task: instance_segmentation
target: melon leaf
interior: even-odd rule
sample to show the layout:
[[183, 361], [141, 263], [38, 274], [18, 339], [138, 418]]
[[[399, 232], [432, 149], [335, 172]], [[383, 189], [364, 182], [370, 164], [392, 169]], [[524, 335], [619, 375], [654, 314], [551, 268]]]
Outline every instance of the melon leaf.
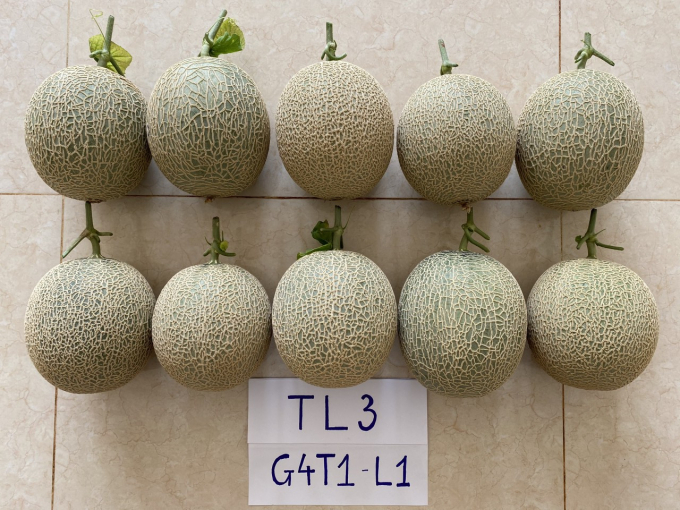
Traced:
[[[110, 54], [124, 73], [127, 68], [132, 62], [132, 55], [120, 46], [111, 41], [110, 46]], [[96, 51], [102, 50], [104, 45], [104, 35], [98, 34], [89, 39], [90, 52], [93, 53]], [[115, 72], [116, 72], [115, 68], [111, 62], [107, 62], [107, 68]], [[99, 58], [93, 57], [96, 62]]]
[[245, 40], [242, 32], [233, 18], [225, 18], [216, 34], [214, 42], [210, 50], [210, 55], [214, 57], [224, 54], [242, 51], [245, 46]]
[[312, 231], [312, 237], [316, 240], [323, 245], [332, 243], [333, 232], [329, 230], [329, 224], [327, 220], [322, 221], [318, 221]]

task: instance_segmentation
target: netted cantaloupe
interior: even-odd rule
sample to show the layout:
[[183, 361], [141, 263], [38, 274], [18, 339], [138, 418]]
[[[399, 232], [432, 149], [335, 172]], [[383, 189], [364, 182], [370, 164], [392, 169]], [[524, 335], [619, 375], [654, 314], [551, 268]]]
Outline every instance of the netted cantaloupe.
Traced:
[[48, 272], [39, 282], [31, 294], [25, 318], [25, 338], [30, 358], [43, 377], [58, 388], [71, 393], [96, 393], [115, 389], [127, 383], [143, 369], [152, 350], [151, 335], [151, 323], [155, 299], [150, 285], [136, 269], [126, 263], [101, 257], [99, 237], [112, 234], [95, 230], [92, 221], [91, 204], [86, 202], [87, 226], [80, 236], [63, 255], [65, 257], [83, 239], [88, 238], [92, 242], [93, 251], [90, 257], [63, 262]]
[[449, 61], [443, 41], [439, 40], [442, 57], [441, 75], [425, 83], [409, 98], [400, 117], [397, 132], [397, 151], [401, 167], [407, 180], [419, 194], [431, 201], [444, 204], [468, 204], [482, 200], [491, 194], [503, 183], [510, 171], [514, 158], [516, 142], [516, 132], [510, 108], [500, 92], [492, 85], [483, 79], [468, 75], [451, 74], [451, 68], [457, 66]]
[[633, 178], [641, 159], [644, 143], [644, 128], [641, 109], [631, 90], [619, 79], [608, 73], [584, 68], [587, 61], [593, 54], [613, 65], [612, 61], [592, 48], [590, 34], [586, 33], [584, 39], [585, 47], [576, 54], [577, 69], [557, 75], [545, 83], [529, 98], [519, 118], [516, 160], [519, 176], [530, 195], [538, 202], [550, 208], [573, 211], [595, 208], [608, 203], [622, 193]]
[[345, 227], [341, 226], [340, 207], [336, 206], [334, 227], [330, 228], [327, 222], [318, 222], [311, 235], [323, 245], [298, 255], [298, 259], [286, 272], [277, 286], [272, 311], [273, 333], [277, 348], [284, 362], [297, 377], [310, 384], [328, 388], [350, 387], [366, 381], [377, 372], [386, 360], [394, 340], [397, 326], [396, 302], [393, 291], [385, 275], [375, 263], [360, 253], [342, 250], [342, 236]]
[[328, 200], [357, 198], [366, 195], [380, 180], [388, 167], [393, 150], [394, 126], [390, 105], [382, 88], [370, 74], [356, 65], [340, 61], [345, 55], [338, 57], [334, 54], [337, 46], [332, 35], [332, 25], [327, 23], [327, 45], [321, 57], [327, 59], [304, 68], [291, 78], [281, 94], [276, 114], [276, 133], [278, 149], [284, 165], [291, 177], [300, 187], [313, 196]]
[[236, 195], [250, 186], [256, 181], [266, 161], [270, 140], [270, 123], [265, 103], [257, 87], [248, 74], [236, 65], [217, 58], [221, 54], [241, 51], [245, 45], [243, 34], [232, 19], [226, 18], [226, 9], [206, 36], [199, 56], [185, 59], [170, 67], [157, 82], [151, 94], [147, 118], [149, 142], [153, 156], [161, 171], [171, 183], [187, 193], [207, 197], [226, 197]]
[[528, 314], [529, 318], [528, 341], [537, 362], [550, 375], [563, 384], [587, 390], [613, 390], [623, 387], [639, 376], [651, 361], [659, 337], [659, 315], [653, 295], [642, 279], [626, 266], [596, 258], [596, 246], [619, 249], [599, 242], [595, 230], [596, 210], [592, 210], [587, 234], [576, 238], [579, 248], [586, 242], [588, 249], [588, 258], [563, 261], [549, 268], [535, 283], [528, 300]]
[[36, 90], [29, 103], [25, 119], [25, 141], [31, 161], [44, 182], [57, 192], [70, 198], [95, 202], [114, 199], [126, 194], [140, 184], [149, 165], [151, 157], [146, 138], [146, 101], [137, 87], [122, 74], [132, 59], [127, 52], [110, 41], [114, 17], [109, 17], [106, 37], [96, 36], [90, 39], [92, 56], [98, 58], [98, 66], [73, 66], [61, 70], [48, 77]]
[[412, 373], [425, 387], [440, 394], [457, 397], [481, 397], [500, 387], [513, 374], [521, 359], [526, 339], [527, 313], [523, 294], [516, 280], [506, 267], [488, 255], [467, 251], [468, 241], [489, 251], [471, 237], [475, 231], [487, 239], [486, 235], [474, 225], [471, 209], [463, 228], [465, 233], [458, 251], [444, 251], [431, 255], [419, 263], [406, 280], [399, 302], [399, 331], [402, 353]]
[[271, 336], [271, 309], [266, 291], [253, 275], [239, 266], [219, 263], [219, 255], [234, 256], [226, 251], [228, 245], [220, 231], [218, 217], [213, 219], [213, 240], [206, 254], [211, 256], [211, 262], [186, 268], [172, 277], [160, 294], [153, 314], [153, 344], [158, 360], [174, 380], [191, 389], [216, 391], [230, 388], [247, 381], [263, 360], [269, 347]]

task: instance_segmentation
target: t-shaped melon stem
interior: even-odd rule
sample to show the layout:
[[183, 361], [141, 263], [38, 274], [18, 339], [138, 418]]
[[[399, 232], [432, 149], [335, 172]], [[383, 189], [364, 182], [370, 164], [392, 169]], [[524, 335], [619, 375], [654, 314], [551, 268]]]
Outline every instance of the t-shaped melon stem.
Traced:
[[584, 47], [578, 51], [575, 57], [575, 62], [577, 65], [577, 69], [585, 69], [586, 63], [592, 56], [595, 56], [612, 66], [616, 65], [612, 60], [593, 48], [591, 41], [591, 33], [586, 32], [583, 39]]
[[112, 232], [101, 232], [95, 229], [93, 225], [91, 202], [85, 202], [86, 214], [86, 226], [79, 236], [66, 250], [62, 255], [63, 259], [84, 239], [89, 239], [92, 245], [92, 255], [88, 258], [105, 258], [101, 255], [100, 246], [100, 236], [112, 236]]
[[472, 237], [475, 232], [486, 240], [490, 240], [489, 236], [475, 225], [473, 217], [473, 208], [467, 208], [467, 222], [461, 225], [464, 233], [459, 246], [459, 251], [468, 251], [468, 241], [486, 252], [490, 251], [487, 247], [476, 240]]
[[342, 237], [347, 226], [348, 222], [343, 226], [341, 220], [341, 207], [336, 204], [335, 209], [334, 226], [330, 228], [327, 220], [317, 222], [312, 231], [312, 237], [321, 243], [321, 246], [297, 254], [297, 260], [314, 252], [334, 250], [339, 250], [343, 249], [343, 239]]
[[97, 65], [100, 67], [107, 67], [108, 63], [110, 62], [118, 74], [124, 75], [123, 71], [119, 66], [115, 59], [111, 54], [110, 49], [114, 24], [114, 16], [110, 15], [107, 22], [106, 33], [105, 31], [102, 50], [93, 51], [89, 56], [93, 58], [98, 58]]
[[580, 249], [583, 244], [586, 243], [588, 252], [587, 258], [592, 259], [597, 259], [597, 246], [608, 249], [623, 251], [623, 247], [614, 246], [601, 243], [597, 240], [597, 235], [604, 231], [604, 229], [598, 232], [594, 232], [597, 215], [597, 209], [592, 209], [591, 212], [590, 219], [587, 232], [582, 236], [576, 236], [577, 249]]
[[458, 64], [453, 63], [449, 61], [447, 51], [443, 39], [439, 39], [438, 44], [442, 61], [442, 64], [440, 68], [440, 75], [451, 74], [452, 67], [458, 67]]
[[333, 37], [333, 28], [332, 23], [326, 21], [326, 45], [324, 50], [321, 56], [321, 60], [334, 61], [340, 60], [344, 59], [347, 55], [346, 53], [340, 56], [336, 56], [337, 44]]
[[212, 232], [213, 240], [211, 242], [206, 239], [206, 243], [210, 246], [203, 255], [204, 256], [210, 255], [211, 259], [207, 264], [219, 264], [219, 255], [230, 257], [235, 256], [235, 253], [225, 252], [228, 247], [228, 243], [224, 238], [224, 234], [220, 229], [220, 221], [219, 217], [214, 217], [212, 220]]
[[214, 23], [209, 32], [205, 33], [201, 50], [198, 56], [203, 57], [210, 56], [210, 52], [212, 47], [214, 43], [214, 40], [218, 31], [227, 15], [227, 9], [221, 11], [220, 15], [216, 22]]

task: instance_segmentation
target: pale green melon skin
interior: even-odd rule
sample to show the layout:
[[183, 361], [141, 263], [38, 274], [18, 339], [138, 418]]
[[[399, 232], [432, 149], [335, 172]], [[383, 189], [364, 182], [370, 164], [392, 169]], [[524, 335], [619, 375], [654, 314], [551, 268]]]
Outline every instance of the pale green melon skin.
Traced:
[[638, 377], [650, 363], [657, 345], [659, 333], [659, 318], [657, 306], [650, 290], [637, 274], [625, 266], [604, 260], [582, 258], [558, 263], [547, 270], [536, 282], [528, 299], [528, 314], [529, 318], [528, 341], [537, 362], [550, 375], [562, 384], [588, 390], [615, 390], [628, 384]]
[[313, 253], [298, 260], [287, 270], [278, 285], [274, 298], [272, 316], [274, 338], [279, 352], [284, 362], [297, 377], [312, 385], [328, 388], [350, 387], [366, 381], [382, 367], [392, 347], [397, 328], [397, 308], [393, 291], [387, 278], [377, 265], [365, 256], [351, 251], [334, 250]]
[[487, 198], [506, 180], [514, 161], [516, 142], [516, 130], [509, 106], [499, 91], [484, 79], [462, 74], [451, 74], [437, 77], [423, 84], [408, 100], [400, 117], [397, 132], [397, 151], [401, 167], [407, 180], [416, 191], [428, 200], [447, 205], [473, 203]]
[[25, 338], [30, 358], [43, 377], [59, 389], [71, 393], [95, 393], [113, 390], [129, 382], [143, 369], [152, 350], [151, 335], [151, 323], [155, 299], [152, 289], [142, 275], [130, 265], [113, 259], [84, 258], [65, 262], [51, 269], [39, 282], [30, 296], [25, 319]]
[[235, 195], [251, 186], [257, 179], [267, 159], [270, 141], [270, 123], [265, 103], [256, 85], [247, 73], [233, 63], [215, 57], [193, 57], [181, 61], [171, 67], [160, 77], [151, 94], [147, 118], [149, 143], [153, 156], [161, 171], [169, 181], [181, 190], [193, 195], [209, 197], [227, 197]]
[[466, 251], [444, 251], [429, 256], [419, 263], [406, 280], [399, 302], [399, 330], [402, 353], [412, 373], [421, 384], [439, 394], [456, 397], [481, 397], [499, 388], [513, 373], [520, 362], [526, 342], [527, 313], [523, 294], [517, 282], [507, 268], [490, 256]]
[[54, 73], [43, 82], [34, 93], [28, 105], [25, 120], [25, 140], [29, 155], [36, 170], [45, 183], [59, 193], [72, 199], [95, 202], [110, 200], [123, 196], [140, 184], [149, 166], [151, 157], [146, 134], [146, 101], [140, 90], [126, 78], [106, 68], [95, 66], [71, 66]]
[[529, 194], [538, 202], [547, 207], [570, 211], [585, 210], [600, 207], [620, 195], [632, 180], [641, 160], [644, 144], [644, 127], [641, 109], [631, 90], [620, 80], [608, 73], [590, 69], [580, 69], [559, 74], [541, 85], [528, 100], [519, 118], [516, 160], [518, 173]]
[[327, 200], [352, 199], [364, 196], [379, 182], [387, 169], [392, 156], [394, 143], [394, 120], [388, 99], [378, 82], [364, 69], [344, 61], [321, 61], [304, 68], [294, 75], [284, 88], [278, 103], [276, 115], [276, 134], [279, 153], [287, 171], [296, 184], [313, 196]]
[[247, 381], [264, 359], [270, 345], [271, 333], [271, 308], [266, 292], [260, 283], [251, 273], [237, 266], [226, 264], [202, 264], [187, 268], [179, 272], [169, 281], [160, 294], [153, 316], [153, 344], [160, 363], [172, 378], [186, 387], [197, 390], [219, 391], [228, 389]]

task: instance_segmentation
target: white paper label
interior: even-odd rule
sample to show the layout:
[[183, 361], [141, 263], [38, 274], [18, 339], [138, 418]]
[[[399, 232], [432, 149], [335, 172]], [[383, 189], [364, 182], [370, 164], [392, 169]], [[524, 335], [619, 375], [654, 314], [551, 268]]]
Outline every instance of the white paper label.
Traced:
[[250, 379], [249, 386], [248, 439], [249, 445], [249, 505], [427, 505], [428, 464], [427, 429], [427, 391], [415, 380], [375, 379], [351, 388], [337, 389], [318, 388], [293, 378], [277, 379]]

